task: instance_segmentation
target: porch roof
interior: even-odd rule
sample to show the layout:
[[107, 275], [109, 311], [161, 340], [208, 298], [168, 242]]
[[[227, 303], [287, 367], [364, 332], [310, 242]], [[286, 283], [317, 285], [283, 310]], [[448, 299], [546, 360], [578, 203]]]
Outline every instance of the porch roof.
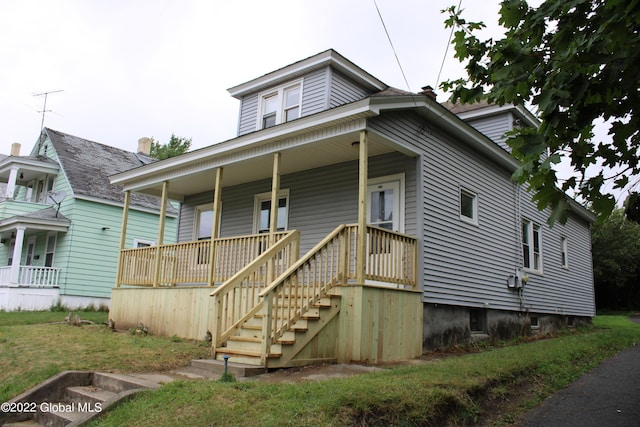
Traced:
[[18, 215], [7, 218], [0, 221], [0, 233], [5, 233], [16, 229], [17, 227], [22, 226], [29, 230], [53, 231], [66, 232], [72, 222], [53, 207], [49, 207], [38, 211], [22, 215]]
[[7, 156], [0, 160], [0, 182], [7, 183], [12, 169], [17, 168], [20, 170], [21, 174], [17, 179], [16, 183], [19, 185], [24, 185], [45, 173], [52, 174], [57, 174], [59, 170], [59, 166], [57, 162], [47, 157], [41, 156]]
[[272, 177], [272, 153], [281, 152], [280, 171], [281, 175], [359, 159], [359, 151], [353, 144], [358, 141], [360, 130], [368, 130], [369, 157], [396, 151], [409, 156], [418, 156], [417, 148], [404, 144], [399, 140], [391, 139], [367, 127], [367, 119], [378, 116], [384, 111], [412, 111], [424, 117], [431, 125], [445, 129], [447, 133], [467, 142], [508, 169], [515, 170], [516, 163], [509, 154], [486, 137], [465, 123], [430, 97], [417, 94], [391, 94], [371, 97], [266, 129], [251, 133], [178, 156], [114, 175], [110, 177], [111, 183], [122, 185], [124, 189], [160, 197], [162, 190], [162, 182], [169, 181], [169, 198], [181, 201], [187, 196], [211, 190], [215, 180], [215, 168], [224, 167], [223, 187]]

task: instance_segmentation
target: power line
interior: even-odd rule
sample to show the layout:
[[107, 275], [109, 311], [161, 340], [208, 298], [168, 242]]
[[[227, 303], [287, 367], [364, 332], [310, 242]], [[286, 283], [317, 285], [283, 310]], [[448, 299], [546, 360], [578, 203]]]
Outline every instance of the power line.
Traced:
[[404, 80], [407, 87], [407, 90], [411, 91], [410, 87], [402, 66], [393, 44], [385, 23], [378, 6], [376, 0], [373, 0], [376, 10], [380, 19], [389, 42]]
[[[446, 46], [445, 51], [437, 77], [436, 82], [436, 87], [437, 89], [440, 79], [441, 75], [444, 65], [448, 52], [449, 47], [451, 43], [452, 35], [453, 35], [455, 26], [451, 25], [451, 31]], [[462, 9], [461, 8], [462, 0], [459, 1], [458, 10]]]

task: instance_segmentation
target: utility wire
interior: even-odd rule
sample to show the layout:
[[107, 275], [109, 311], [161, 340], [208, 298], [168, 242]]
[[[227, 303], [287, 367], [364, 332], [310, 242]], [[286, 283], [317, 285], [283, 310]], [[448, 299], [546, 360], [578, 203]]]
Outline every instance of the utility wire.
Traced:
[[373, 0], [376, 10], [380, 19], [388, 40], [389, 42], [404, 80], [408, 91], [411, 91], [409, 84], [404, 71], [393, 44], [385, 23], [378, 6], [376, 0]]
[[[448, 52], [455, 26], [452, 25], [448, 41], [447, 42], [445, 51], [441, 65], [437, 76], [435, 88], [437, 88], [440, 81], [441, 74], [444, 66]], [[459, 1], [458, 10], [462, 9], [461, 8], [462, 0]]]

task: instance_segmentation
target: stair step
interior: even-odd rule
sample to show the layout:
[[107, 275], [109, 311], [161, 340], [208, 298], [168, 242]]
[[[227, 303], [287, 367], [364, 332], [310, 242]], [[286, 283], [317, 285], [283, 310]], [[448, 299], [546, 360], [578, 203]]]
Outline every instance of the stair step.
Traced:
[[63, 427], [68, 424], [79, 421], [86, 417], [86, 413], [78, 411], [77, 405], [66, 402], [47, 402], [48, 408], [44, 409], [51, 409], [46, 412], [42, 412], [39, 410], [45, 406], [43, 404], [39, 405], [39, 409], [34, 415], [34, 419], [37, 423], [51, 427]]
[[110, 373], [96, 372], [93, 376], [93, 385], [102, 389], [116, 393], [132, 390], [149, 388], [150, 389], [155, 389], [159, 387], [159, 384], [145, 379], [126, 375]]
[[67, 399], [71, 402], [82, 402], [101, 403], [106, 401], [115, 397], [116, 393], [94, 386], [74, 386], [72, 387], [67, 387], [66, 390]]

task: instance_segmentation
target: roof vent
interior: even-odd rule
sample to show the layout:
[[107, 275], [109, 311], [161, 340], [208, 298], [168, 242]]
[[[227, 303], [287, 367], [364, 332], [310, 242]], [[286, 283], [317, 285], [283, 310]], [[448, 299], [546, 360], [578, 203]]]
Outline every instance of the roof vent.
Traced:
[[138, 140], [138, 148], [137, 152], [142, 154], [149, 155], [150, 154], [152, 139], [147, 137], [143, 137]]

